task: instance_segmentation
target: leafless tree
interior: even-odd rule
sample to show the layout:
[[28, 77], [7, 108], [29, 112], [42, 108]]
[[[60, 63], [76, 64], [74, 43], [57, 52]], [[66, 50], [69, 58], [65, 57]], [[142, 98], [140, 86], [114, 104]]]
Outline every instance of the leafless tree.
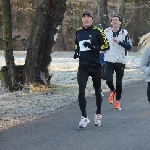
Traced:
[[108, 0], [97, 0], [98, 4], [98, 9], [99, 7], [98, 11], [99, 9], [99, 16], [100, 22], [103, 28], [106, 29], [104, 28], [108, 27], [109, 18], [108, 15], [107, 1]]
[[8, 77], [7, 78], [8, 80], [7, 81], [10, 91], [16, 84], [16, 70], [14, 61], [12, 45], [12, 24], [11, 11], [11, 7], [10, 0], [2, 0], [2, 5], [3, 21], [3, 30], [4, 36], [3, 34], [4, 48], [4, 54], [6, 62], [7, 70], [8, 70], [7, 73]]
[[43, 84], [47, 84], [50, 83], [49, 66], [52, 60], [51, 55], [52, 51], [52, 47], [53, 47], [56, 41], [56, 34], [62, 22], [64, 17], [64, 13], [66, 9], [66, 0], [34, 0], [34, 10], [32, 22], [32, 27], [29, 38], [29, 44], [27, 52], [27, 55], [24, 66], [22, 66], [22, 70], [21, 74], [19, 71], [20, 80], [17, 80], [18, 76], [18, 72], [16, 71], [16, 67], [14, 61], [12, 46], [12, 30], [11, 7], [10, 0], [2, 0], [3, 11], [4, 29], [4, 36], [3, 41], [4, 39], [5, 53], [6, 64], [8, 71], [8, 85], [11, 90], [15, 89], [15, 87], [18, 83], [16, 82], [28, 83], [32, 83], [39, 82]]
[[39, 82], [39, 81], [45, 84], [50, 81], [49, 68], [50, 63], [52, 60], [51, 56], [52, 48], [55, 44], [55, 40], [54, 36], [56, 33], [63, 20], [65, 9], [66, 11], [66, 0], [45, 0], [41, 3], [40, 3], [36, 0], [37, 4], [36, 12], [35, 12], [33, 20], [33, 26], [29, 40], [29, 47], [27, 53], [27, 55], [24, 72], [25, 71], [24, 75], [25, 82], [31, 82], [29, 83], [35, 82]]

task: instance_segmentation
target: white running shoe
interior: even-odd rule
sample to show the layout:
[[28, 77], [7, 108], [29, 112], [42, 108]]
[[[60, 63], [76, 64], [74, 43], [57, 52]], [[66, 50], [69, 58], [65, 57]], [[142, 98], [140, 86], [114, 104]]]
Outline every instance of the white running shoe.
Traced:
[[94, 125], [96, 126], [100, 126], [101, 124], [102, 115], [98, 114], [95, 114], [94, 121]]
[[81, 121], [79, 123], [79, 128], [85, 128], [90, 121], [91, 120], [87, 118], [89, 117], [86, 118], [82, 116], [81, 117]]

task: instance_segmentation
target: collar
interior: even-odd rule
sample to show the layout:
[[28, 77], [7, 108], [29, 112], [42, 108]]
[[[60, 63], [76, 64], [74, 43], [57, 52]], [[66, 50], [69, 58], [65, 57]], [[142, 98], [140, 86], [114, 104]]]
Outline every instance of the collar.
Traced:
[[121, 31], [122, 29], [123, 31], [122, 27], [119, 27], [119, 30], [117, 32], [113, 32], [113, 28], [112, 31], [113, 33], [113, 37], [118, 37], [118, 36]]
[[83, 27], [81, 27], [85, 30], [88, 30], [94, 27], [93, 26], [92, 24], [91, 26], [87, 28]]
[[[116, 32], [113, 33], [118, 33], [121, 31], [122, 27], [119, 27], [119, 30]], [[113, 31], [113, 29], [111, 27], [112, 33]]]

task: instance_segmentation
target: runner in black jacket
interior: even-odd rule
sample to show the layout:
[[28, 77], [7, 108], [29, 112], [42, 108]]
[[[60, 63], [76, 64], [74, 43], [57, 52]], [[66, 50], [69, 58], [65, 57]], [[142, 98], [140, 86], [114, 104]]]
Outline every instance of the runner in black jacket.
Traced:
[[94, 122], [95, 126], [100, 126], [101, 124], [101, 117], [102, 119], [101, 108], [102, 97], [101, 94], [101, 72], [100, 55], [100, 51], [105, 51], [109, 49], [109, 44], [107, 39], [103, 31], [99, 28], [93, 25], [93, 13], [88, 10], [84, 10], [82, 14], [82, 21], [83, 27], [78, 29], [76, 32], [75, 47], [74, 59], [79, 58], [79, 64], [77, 76], [77, 80], [79, 85], [79, 93], [78, 97], [80, 109], [82, 114], [81, 119], [79, 123], [79, 128], [84, 128], [90, 121], [87, 116], [86, 111], [86, 107], [85, 90], [89, 75], [90, 76], [92, 77], [93, 84], [94, 90], [95, 88], [96, 102], [97, 108], [95, 116], [95, 120]]

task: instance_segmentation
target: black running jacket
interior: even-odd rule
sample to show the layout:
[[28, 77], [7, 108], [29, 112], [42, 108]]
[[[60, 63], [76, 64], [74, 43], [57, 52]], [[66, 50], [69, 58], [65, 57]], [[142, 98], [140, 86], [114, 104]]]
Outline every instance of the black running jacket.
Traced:
[[[107, 39], [102, 29], [93, 25], [92, 26], [86, 29], [83, 27], [79, 28], [76, 32], [75, 37], [75, 53], [78, 53], [79, 55], [79, 66], [82, 65], [88, 65], [93, 63], [100, 64], [100, 51], [105, 51], [109, 49], [109, 44]], [[83, 46], [84, 42], [89, 42], [95, 48], [91, 50], [90, 48]]]

